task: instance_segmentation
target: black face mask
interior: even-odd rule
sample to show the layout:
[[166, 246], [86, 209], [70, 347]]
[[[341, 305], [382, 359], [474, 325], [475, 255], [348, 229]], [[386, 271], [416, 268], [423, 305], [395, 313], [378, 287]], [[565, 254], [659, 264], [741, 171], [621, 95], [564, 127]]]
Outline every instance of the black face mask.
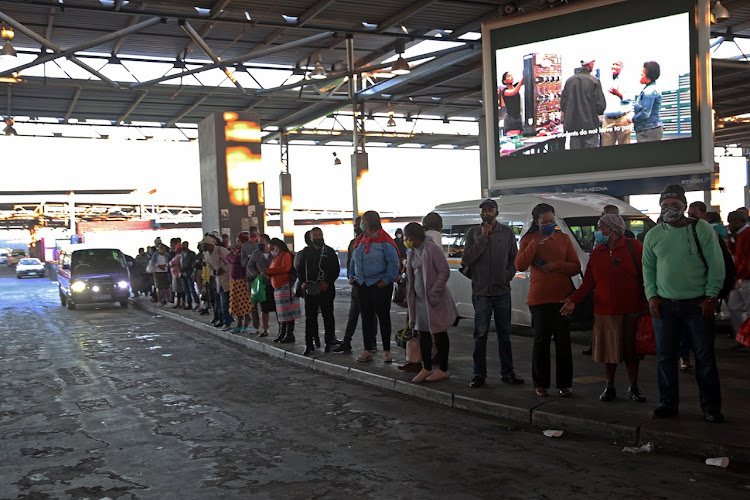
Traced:
[[321, 249], [324, 245], [324, 238], [316, 238], [312, 239], [312, 244], [317, 247], [321, 247]]
[[264, 251], [265, 249], [265, 245], [264, 243], [260, 243], [258, 244], [258, 248], [260, 251]]

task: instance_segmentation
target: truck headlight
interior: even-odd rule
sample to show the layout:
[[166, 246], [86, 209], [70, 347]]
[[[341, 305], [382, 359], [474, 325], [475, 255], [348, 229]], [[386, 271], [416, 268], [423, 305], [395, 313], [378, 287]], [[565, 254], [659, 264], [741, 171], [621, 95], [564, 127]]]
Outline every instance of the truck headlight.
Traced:
[[126, 281], [119, 281], [117, 284], [120, 289], [126, 289], [129, 287], [129, 283]]
[[71, 290], [74, 292], [82, 292], [85, 290], [86, 286], [85, 282], [79, 281], [75, 281], [71, 286]]

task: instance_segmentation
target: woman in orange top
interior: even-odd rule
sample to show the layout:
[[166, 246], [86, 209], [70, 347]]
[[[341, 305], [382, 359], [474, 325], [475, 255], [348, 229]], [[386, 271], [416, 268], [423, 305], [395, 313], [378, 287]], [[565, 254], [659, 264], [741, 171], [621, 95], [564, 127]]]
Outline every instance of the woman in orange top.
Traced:
[[272, 238], [270, 242], [270, 248], [273, 259], [268, 269], [262, 275], [270, 279], [274, 292], [277, 317], [280, 327], [280, 334], [276, 341], [283, 343], [294, 343], [294, 321], [301, 317], [301, 309], [299, 301], [293, 292], [290, 274], [293, 267], [293, 257], [286, 244], [278, 238]]
[[554, 207], [542, 202], [532, 210], [532, 224], [520, 243], [520, 248], [514, 263], [518, 271], [525, 271], [530, 268], [530, 286], [527, 301], [532, 317], [532, 322], [535, 332], [532, 359], [532, 375], [537, 395], [547, 397], [550, 384], [550, 343], [553, 336], [555, 340], [556, 370], [556, 384], [561, 396], [566, 397], [572, 395], [572, 359], [569, 322], [560, 314], [561, 303], [573, 291], [573, 285], [570, 277], [580, 272], [580, 263], [573, 245], [568, 236], [556, 230]]

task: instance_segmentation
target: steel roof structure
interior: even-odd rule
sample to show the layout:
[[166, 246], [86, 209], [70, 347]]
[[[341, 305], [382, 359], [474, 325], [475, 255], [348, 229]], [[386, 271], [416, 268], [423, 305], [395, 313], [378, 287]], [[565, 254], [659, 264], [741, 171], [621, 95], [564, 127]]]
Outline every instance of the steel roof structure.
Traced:
[[[0, 0], [0, 21], [16, 32], [12, 43], [19, 55], [9, 66], [7, 56], [0, 59], [0, 115], [25, 118], [30, 122], [96, 125], [98, 136], [107, 137], [102, 128], [129, 126], [175, 129], [178, 138], [196, 138], [195, 124], [214, 111], [252, 111], [259, 114], [268, 142], [277, 138], [279, 131], [289, 131], [290, 140], [303, 139], [321, 143], [350, 140], [352, 116], [347, 61], [347, 42], [353, 45], [354, 72], [364, 78], [354, 80], [358, 100], [366, 103], [368, 141], [398, 145], [414, 143], [430, 146], [477, 147], [478, 121], [483, 114], [481, 87], [481, 55], [480, 24], [505, 15], [517, 15], [562, 4], [568, 0], [387, 0], [103, 0]], [[750, 124], [735, 116], [750, 113], [750, 62], [739, 57], [735, 60], [714, 60], [714, 101], [717, 120], [716, 144], [750, 144]], [[743, 0], [726, 0], [721, 3], [732, 13], [729, 21], [712, 26], [717, 45], [750, 37], [750, 3]], [[413, 70], [407, 75], [390, 74], [391, 60], [404, 49]], [[319, 80], [308, 78], [318, 65], [327, 75]], [[429, 50], [409, 58], [409, 48], [430, 46]], [[398, 126], [390, 129], [384, 122], [395, 114]], [[260, 74], [277, 74], [270, 85]], [[449, 123], [453, 127], [430, 127], [430, 122]]]

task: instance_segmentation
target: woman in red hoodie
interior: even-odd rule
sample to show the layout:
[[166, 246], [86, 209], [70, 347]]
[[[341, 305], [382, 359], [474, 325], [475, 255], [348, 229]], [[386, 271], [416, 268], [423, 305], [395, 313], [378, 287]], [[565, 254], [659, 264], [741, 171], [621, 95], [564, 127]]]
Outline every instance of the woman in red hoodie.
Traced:
[[280, 327], [280, 334], [275, 341], [282, 343], [294, 343], [294, 321], [301, 317], [301, 307], [299, 301], [293, 292], [290, 274], [293, 267], [293, 256], [285, 243], [276, 237], [270, 240], [270, 247], [273, 258], [269, 268], [262, 274], [270, 279], [273, 288], [277, 316]]

